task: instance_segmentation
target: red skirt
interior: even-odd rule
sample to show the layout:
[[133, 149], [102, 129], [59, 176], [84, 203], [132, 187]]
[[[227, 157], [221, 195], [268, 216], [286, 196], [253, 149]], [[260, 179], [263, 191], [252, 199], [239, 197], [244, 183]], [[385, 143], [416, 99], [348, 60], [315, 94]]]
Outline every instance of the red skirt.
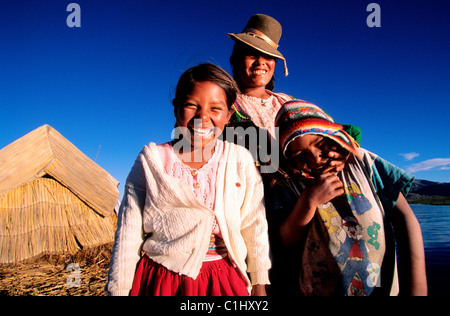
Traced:
[[203, 263], [199, 276], [195, 280], [189, 277], [172, 272], [163, 266], [152, 261], [148, 256], [144, 255], [139, 262], [135, 275], [130, 296], [248, 296], [249, 294], [245, 282], [239, 275], [238, 271], [233, 267], [228, 258], [220, 260]]

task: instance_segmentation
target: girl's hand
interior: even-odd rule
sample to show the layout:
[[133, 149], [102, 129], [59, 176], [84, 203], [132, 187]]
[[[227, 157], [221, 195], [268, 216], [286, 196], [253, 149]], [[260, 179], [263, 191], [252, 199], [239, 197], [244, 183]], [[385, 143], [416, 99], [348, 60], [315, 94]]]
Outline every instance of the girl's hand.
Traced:
[[339, 196], [343, 195], [345, 192], [343, 184], [334, 172], [328, 172], [319, 176], [305, 191], [305, 198], [307, 198], [311, 204], [311, 207], [316, 208], [320, 205], [328, 202]]
[[332, 159], [329, 163], [330, 169], [327, 169], [327, 171], [335, 170], [335, 172], [339, 172], [343, 170], [348, 159], [350, 154], [348, 151], [342, 149], [339, 151], [338, 147], [334, 145], [329, 148], [328, 154], [328, 158]]
[[296, 245], [303, 240], [306, 231], [305, 229], [313, 219], [319, 205], [326, 203], [345, 193], [344, 186], [334, 172], [329, 172], [321, 175], [310, 184], [301, 194], [297, 202], [288, 218], [280, 227], [280, 236], [285, 246], [291, 246]]
[[266, 291], [265, 285], [260, 285], [258, 284], [254, 286], [253, 285], [252, 292], [251, 296], [267, 296]]
[[[331, 172], [339, 172], [344, 170], [347, 161], [350, 155], [348, 151], [343, 148], [336, 145], [331, 142], [324, 142], [321, 148], [322, 152], [322, 157], [328, 160], [327, 165], [324, 169], [320, 171], [323, 174]], [[283, 163], [284, 167], [289, 173], [295, 177], [297, 176], [301, 176], [302, 172], [310, 176], [315, 176], [313, 171], [306, 162], [300, 171], [292, 162], [288, 161]]]

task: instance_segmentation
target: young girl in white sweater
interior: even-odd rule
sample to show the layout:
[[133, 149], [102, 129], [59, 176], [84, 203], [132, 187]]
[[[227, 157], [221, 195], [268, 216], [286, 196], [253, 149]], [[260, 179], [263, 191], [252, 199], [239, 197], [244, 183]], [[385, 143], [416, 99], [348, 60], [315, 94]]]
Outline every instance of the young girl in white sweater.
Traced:
[[269, 284], [268, 273], [270, 266], [267, 224], [263, 199], [263, 184], [250, 153], [244, 148], [219, 139], [232, 114], [231, 107], [235, 101], [238, 89], [233, 79], [220, 67], [210, 64], [203, 64], [187, 70], [180, 78], [173, 103], [176, 120], [176, 140], [160, 145], [151, 143], [141, 151], [127, 179], [124, 196], [118, 218], [118, 224], [110, 267], [107, 289], [111, 295], [198, 296], [265, 295], [265, 285]]

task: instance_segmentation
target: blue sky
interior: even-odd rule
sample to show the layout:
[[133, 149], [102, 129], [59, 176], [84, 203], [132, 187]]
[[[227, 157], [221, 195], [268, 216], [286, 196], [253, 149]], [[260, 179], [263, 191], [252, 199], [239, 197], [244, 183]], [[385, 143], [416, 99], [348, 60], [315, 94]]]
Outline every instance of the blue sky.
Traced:
[[[233, 43], [225, 33], [242, 31], [250, 15], [261, 12], [273, 16], [284, 26], [279, 49], [287, 59], [290, 75], [284, 78], [282, 64], [278, 65], [276, 73], [276, 90], [315, 103], [324, 108], [339, 122], [357, 125], [363, 129], [363, 146], [422, 179], [450, 183], [450, 149], [448, 135], [450, 112], [450, 0], [397, 0], [381, 1], [347, 0], [209, 1], [79, 0], [4, 0], [0, 6], [0, 149], [43, 124], [50, 124], [93, 160], [98, 155], [97, 162], [122, 183], [121, 190], [134, 160], [144, 145], [152, 141], [158, 143], [168, 141], [175, 121], [171, 104], [177, 80], [185, 69], [202, 62], [214, 62], [230, 72], [229, 59]], [[69, 28], [65, 22], [69, 14], [65, 8], [72, 2], [79, 3], [81, 10], [81, 28]], [[379, 3], [381, 10], [381, 28], [369, 28], [365, 22], [369, 14], [366, 9], [370, 2]]]

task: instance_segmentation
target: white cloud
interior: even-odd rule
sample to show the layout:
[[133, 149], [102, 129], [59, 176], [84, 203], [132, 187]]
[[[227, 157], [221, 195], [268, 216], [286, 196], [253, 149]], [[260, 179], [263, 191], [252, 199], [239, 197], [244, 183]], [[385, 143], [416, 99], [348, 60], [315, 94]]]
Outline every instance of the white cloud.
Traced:
[[418, 153], [416, 153], [412, 152], [414, 153], [398, 154], [403, 157], [404, 157], [406, 161], [410, 161], [420, 156], [420, 154]]
[[425, 171], [437, 168], [440, 168], [440, 170], [450, 170], [450, 158], [438, 158], [434, 159], [428, 160], [409, 166], [406, 170], [407, 172], [412, 173], [418, 172], [421, 171]]

